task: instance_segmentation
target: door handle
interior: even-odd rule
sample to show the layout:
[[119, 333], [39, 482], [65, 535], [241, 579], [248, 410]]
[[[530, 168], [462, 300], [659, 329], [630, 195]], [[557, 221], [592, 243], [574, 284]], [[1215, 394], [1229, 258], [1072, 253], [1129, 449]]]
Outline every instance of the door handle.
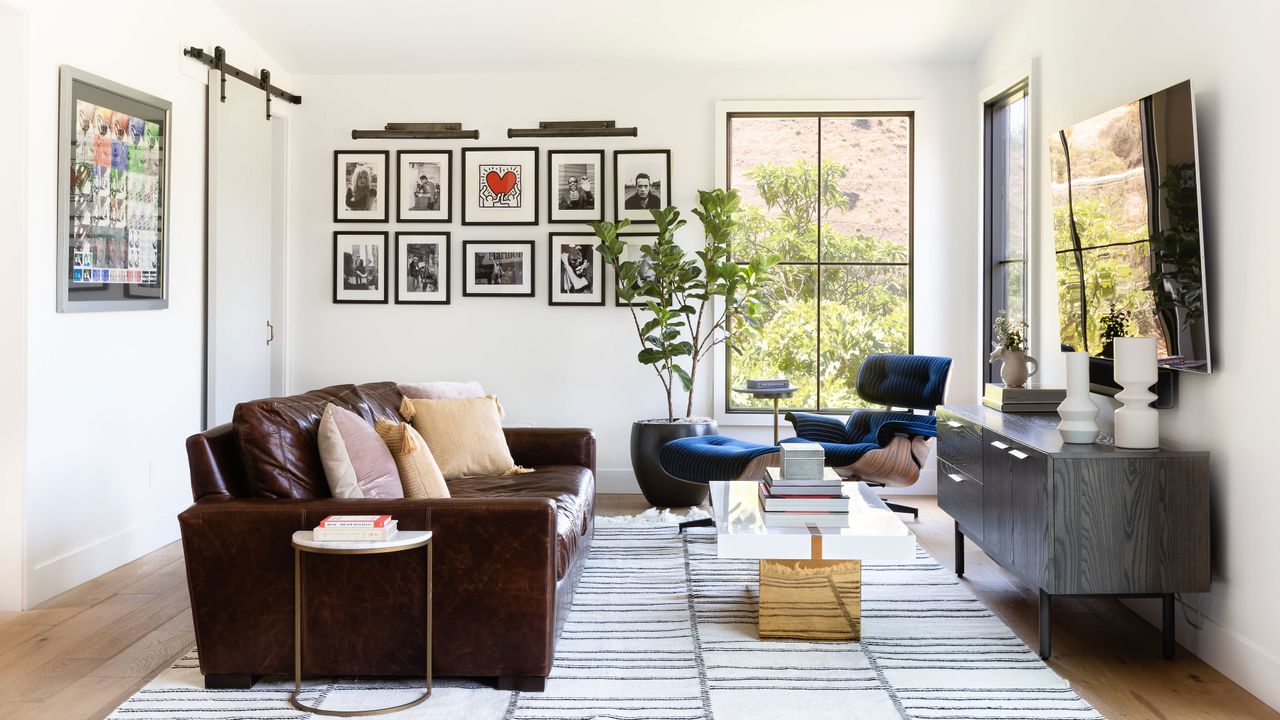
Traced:
[[269, 331], [269, 336], [267, 340], [266, 339], [266, 344], [269, 345], [274, 341], [275, 333], [274, 327], [270, 321], [266, 321], [266, 325]]
[[1027, 454], [1022, 452], [1015, 449], [1010, 449], [1008, 452], [1010, 455], [1020, 460], [1025, 459], [1029, 456]]
[[956, 474], [948, 474], [948, 477], [957, 483], [962, 483], [963, 479], [960, 475]]
[[994, 447], [1002, 450], [1010, 448], [1006, 443], [998, 441], [992, 441], [990, 444]]

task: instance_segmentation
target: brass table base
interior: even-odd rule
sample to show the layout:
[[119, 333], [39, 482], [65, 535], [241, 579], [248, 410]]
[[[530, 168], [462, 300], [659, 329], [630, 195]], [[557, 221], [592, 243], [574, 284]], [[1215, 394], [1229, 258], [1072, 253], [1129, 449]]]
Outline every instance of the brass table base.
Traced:
[[760, 560], [758, 634], [761, 639], [781, 639], [823, 641], [859, 640], [861, 621], [861, 564], [859, 560]]

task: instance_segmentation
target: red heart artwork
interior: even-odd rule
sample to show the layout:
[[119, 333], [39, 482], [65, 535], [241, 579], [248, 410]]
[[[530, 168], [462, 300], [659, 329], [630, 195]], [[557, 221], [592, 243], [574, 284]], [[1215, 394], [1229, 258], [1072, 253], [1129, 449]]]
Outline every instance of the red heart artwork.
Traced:
[[501, 175], [494, 171], [489, 171], [485, 177], [486, 184], [495, 195], [502, 196], [510, 192], [514, 187], [517, 181], [517, 177], [515, 173], [511, 171], [507, 171]]

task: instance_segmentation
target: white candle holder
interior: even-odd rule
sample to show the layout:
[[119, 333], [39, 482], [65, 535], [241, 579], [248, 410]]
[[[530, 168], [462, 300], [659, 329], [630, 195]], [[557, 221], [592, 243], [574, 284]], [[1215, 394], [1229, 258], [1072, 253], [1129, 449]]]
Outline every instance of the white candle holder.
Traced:
[[1159, 414], [1150, 404], [1158, 398], [1149, 388], [1157, 382], [1157, 351], [1155, 338], [1116, 338], [1114, 342], [1114, 376], [1116, 381], [1124, 389], [1116, 396], [1124, 405], [1115, 411], [1115, 446], [1133, 449], [1154, 449], [1159, 447]]
[[1072, 444], [1093, 444], [1100, 432], [1096, 420], [1099, 409], [1090, 397], [1089, 386], [1089, 354], [1085, 352], [1064, 352], [1067, 365], [1067, 396], [1059, 406], [1057, 411], [1061, 419], [1058, 428], [1064, 442]]

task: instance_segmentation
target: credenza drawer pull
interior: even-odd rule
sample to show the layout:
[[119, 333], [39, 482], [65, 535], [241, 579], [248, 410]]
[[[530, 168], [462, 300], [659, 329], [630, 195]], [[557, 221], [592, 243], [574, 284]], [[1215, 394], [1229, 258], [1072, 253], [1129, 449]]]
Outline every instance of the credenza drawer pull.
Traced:
[[1002, 450], [1010, 448], [1006, 443], [998, 441], [992, 441], [990, 444], [994, 447]]
[[962, 423], [952, 420], [947, 420], [946, 423], [949, 427], [955, 428], [959, 428], [963, 427]]
[[1008, 451], [1010, 455], [1020, 460], [1025, 459], [1029, 456], [1027, 454], [1017, 450], [1013, 449]]
[[957, 483], [962, 483], [963, 479], [961, 475], [955, 474], [948, 474], [948, 477]]

